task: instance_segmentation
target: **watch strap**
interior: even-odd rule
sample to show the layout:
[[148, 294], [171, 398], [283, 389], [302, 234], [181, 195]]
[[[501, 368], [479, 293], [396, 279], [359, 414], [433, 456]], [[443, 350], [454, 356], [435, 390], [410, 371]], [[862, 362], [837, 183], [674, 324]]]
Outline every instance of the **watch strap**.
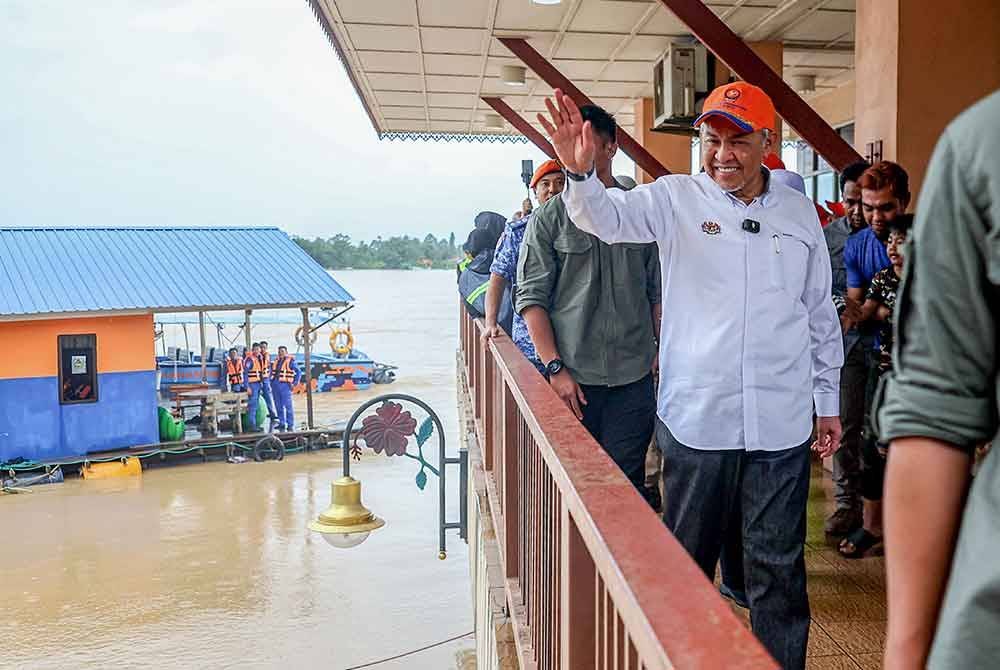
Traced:
[[592, 166], [591, 169], [584, 174], [583, 175], [575, 173], [567, 169], [565, 173], [568, 178], [574, 181], [580, 182], [584, 181], [594, 174], [596, 166]]

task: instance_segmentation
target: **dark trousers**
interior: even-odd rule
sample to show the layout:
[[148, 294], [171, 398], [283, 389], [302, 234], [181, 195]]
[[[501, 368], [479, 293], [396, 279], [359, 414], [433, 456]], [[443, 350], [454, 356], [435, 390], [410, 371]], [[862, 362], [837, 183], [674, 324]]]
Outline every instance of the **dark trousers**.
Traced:
[[804, 667], [810, 620], [804, 554], [810, 463], [808, 443], [794, 448], [775, 452], [731, 450], [695, 450], [680, 444], [661, 421], [657, 421], [657, 438], [664, 455], [664, 522], [709, 578], [713, 578], [728, 532], [739, 517], [733, 510], [740, 509], [742, 518], [743, 566], [750, 609], [752, 631], [785, 670], [800, 670]]
[[272, 391], [276, 400], [278, 427], [285, 430], [294, 430], [294, 416], [292, 384], [288, 382], [283, 382], [277, 381], [272, 383]]
[[874, 501], [882, 501], [886, 464], [886, 445], [879, 443], [878, 437], [871, 425], [871, 413], [879, 381], [883, 373], [878, 367], [873, 357], [869, 371], [865, 397], [865, 409], [868, 422], [862, 443], [861, 454], [861, 495], [865, 500]]
[[833, 473], [834, 493], [837, 509], [859, 510], [861, 503], [863, 431], [865, 422], [866, 402], [866, 388], [869, 371], [868, 359], [863, 342], [857, 342], [848, 354], [841, 370], [841, 384], [840, 388], [842, 433], [841, 446], [833, 457]]
[[584, 426], [620, 468], [638, 490], [644, 493], [645, 468], [646, 452], [653, 434], [656, 411], [656, 405], [651, 374], [635, 382], [614, 387], [580, 385], [588, 404], [582, 407]]
[[723, 541], [719, 563], [719, 567], [722, 583], [733, 591], [746, 593], [746, 584], [744, 572], [743, 555], [744, 550], [743, 543], [741, 501], [737, 498], [734, 503]]

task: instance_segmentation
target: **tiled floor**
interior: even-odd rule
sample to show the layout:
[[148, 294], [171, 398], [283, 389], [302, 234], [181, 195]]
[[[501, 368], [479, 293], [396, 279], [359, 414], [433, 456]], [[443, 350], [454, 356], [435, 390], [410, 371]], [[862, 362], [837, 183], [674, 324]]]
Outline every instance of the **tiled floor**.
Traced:
[[[880, 557], [855, 560], [843, 559], [835, 548], [826, 544], [823, 528], [826, 517], [832, 510], [832, 492], [829, 476], [818, 463], [813, 467], [807, 522], [806, 564], [808, 575], [808, 589], [813, 618], [807, 655], [807, 670], [876, 670], [880, 668], [885, 635], [886, 614], [884, 560]], [[734, 611], [749, 624], [748, 612], [734, 606]]]

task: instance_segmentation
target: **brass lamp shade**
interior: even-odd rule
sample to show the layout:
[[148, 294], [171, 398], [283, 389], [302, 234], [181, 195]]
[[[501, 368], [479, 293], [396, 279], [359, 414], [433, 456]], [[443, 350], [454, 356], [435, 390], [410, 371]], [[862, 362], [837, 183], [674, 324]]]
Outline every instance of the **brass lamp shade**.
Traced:
[[332, 503], [316, 520], [309, 523], [310, 530], [325, 534], [345, 534], [368, 533], [385, 525], [385, 521], [377, 517], [361, 503], [361, 482], [348, 476], [337, 479], [332, 485]]

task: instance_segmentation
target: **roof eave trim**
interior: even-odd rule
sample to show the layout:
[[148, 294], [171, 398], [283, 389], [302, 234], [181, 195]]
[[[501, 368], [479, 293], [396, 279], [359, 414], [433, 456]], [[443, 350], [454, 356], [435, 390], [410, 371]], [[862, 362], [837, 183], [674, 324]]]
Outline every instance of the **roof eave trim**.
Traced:
[[369, 105], [358, 80], [343, 49], [338, 40], [326, 12], [322, 8], [319, 0], [307, 0], [310, 5], [317, 20], [320, 24], [344, 69], [376, 133], [380, 138], [383, 132], [378, 123]]
[[59, 312], [45, 312], [21, 314], [0, 314], [0, 322], [7, 322], [109, 317], [124, 316], [132, 316], [163, 313], [218, 312], [241, 312], [248, 310], [317, 308], [342, 307], [349, 305], [351, 301], [324, 301], [283, 304], [268, 304], [239, 306], [227, 305], [197, 306], [199, 305], [113, 310], [102, 310]]
[[529, 143], [528, 138], [520, 134], [457, 133], [434, 131], [388, 131], [379, 133], [379, 140], [422, 141], [471, 142], [490, 143]]

